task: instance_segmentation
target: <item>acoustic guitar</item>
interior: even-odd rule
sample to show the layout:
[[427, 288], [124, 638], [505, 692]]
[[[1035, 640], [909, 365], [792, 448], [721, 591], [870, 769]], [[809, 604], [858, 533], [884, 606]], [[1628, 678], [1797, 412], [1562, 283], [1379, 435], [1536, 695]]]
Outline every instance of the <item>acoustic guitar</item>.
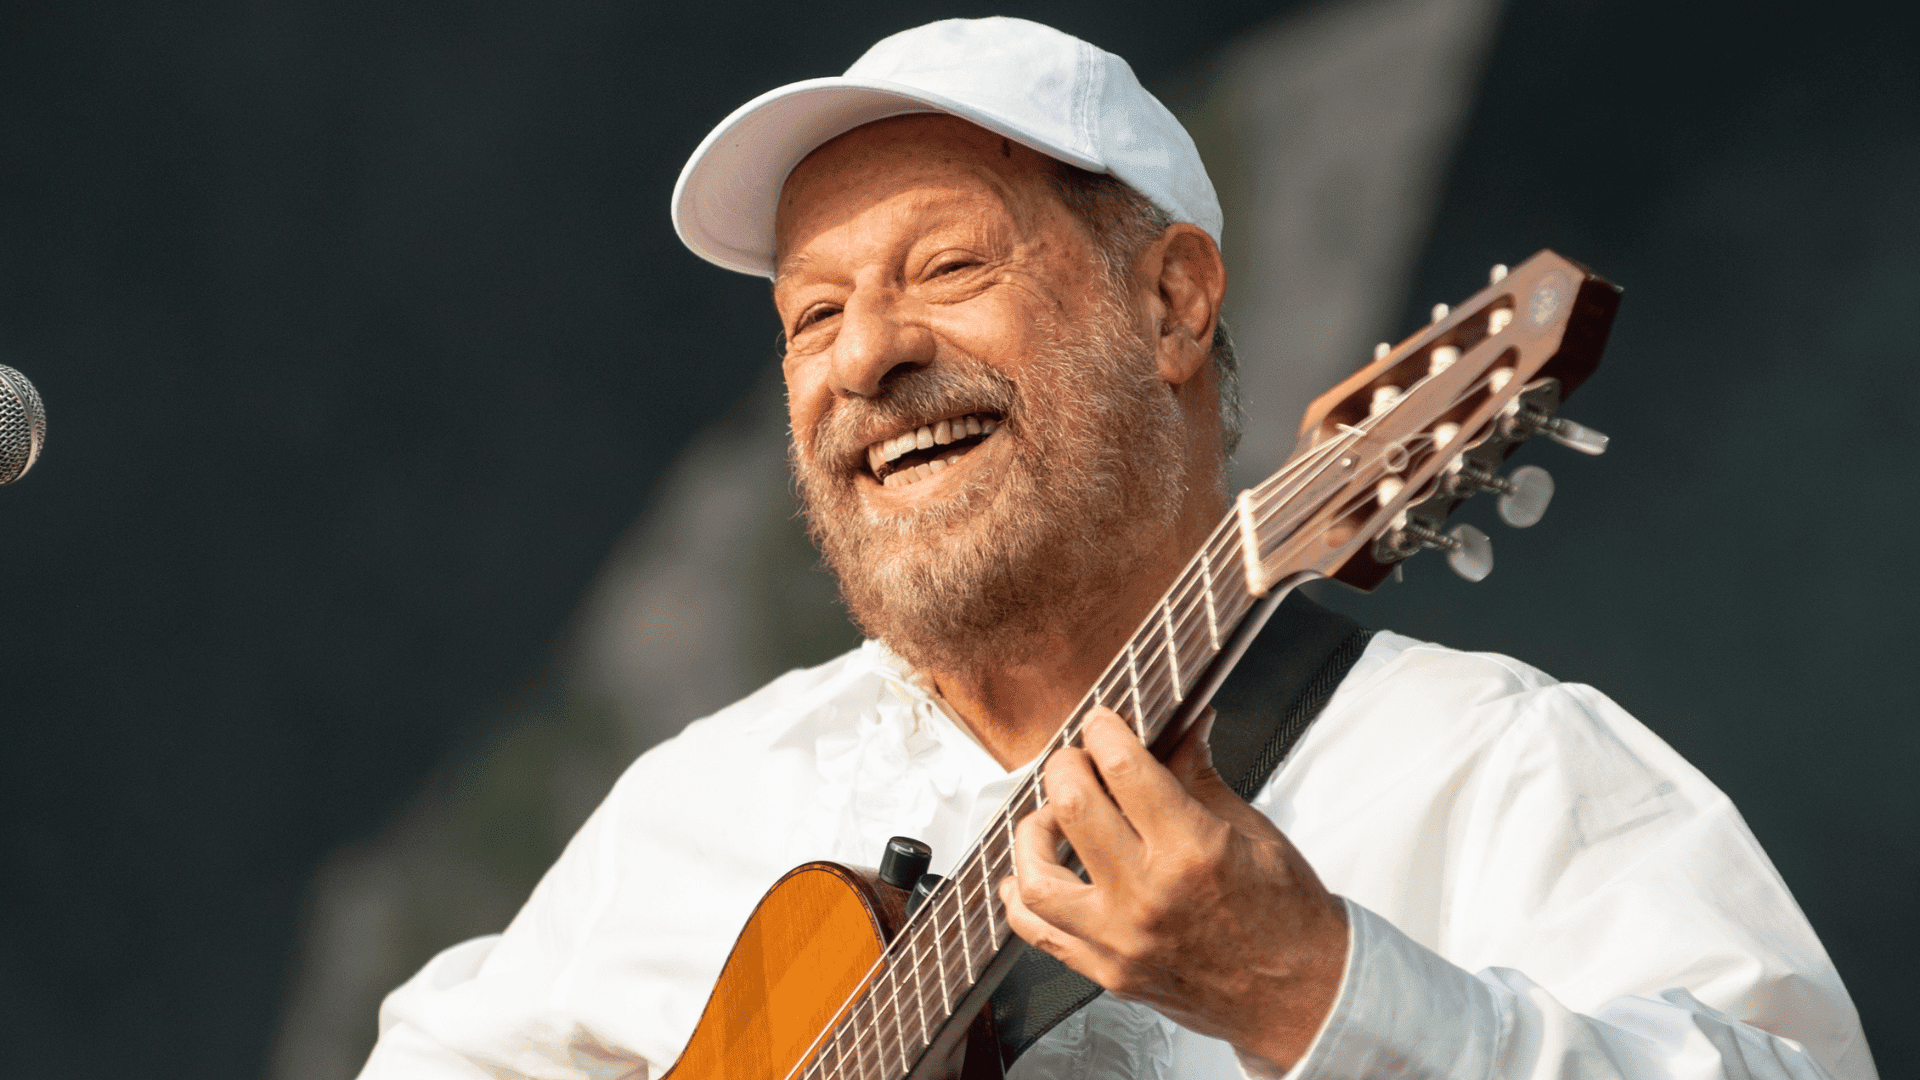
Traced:
[[[1470, 524], [1442, 529], [1456, 505], [1477, 492], [1497, 492], [1502, 520], [1522, 528], [1537, 521], [1553, 491], [1551, 477], [1533, 465], [1500, 476], [1502, 463], [1522, 441], [1538, 433], [1589, 455], [1604, 452], [1607, 437], [1556, 415], [1560, 402], [1597, 367], [1619, 299], [1619, 289], [1572, 261], [1544, 250], [1511, 271], [1496, 266], [1489, 285], [1457, 308], [1435, 307], [1433, 322], [1317, 398], [1305, 414], [1298, 443], [1284, 467], [1239, 498], [1056, 734], [1047, 751], [1077, 744], [1083, 720], [1095, 705], [1115, 709], [1162, 758], [1175, 746], [1284, 595], [1301, 582], [1325, 576], [1371, 591], [1416, 551], [1438, 549], [1461, 576], [1478, 581], [1492, 568], [1489, 538]], [[907, 890], [866, 869], [816, 861], [792, 870], [763, 897], [734, 946], [686, 1049], [667, 1075], [674, 1080], [877, 1080], [1000, 1076], [999, 1053], [983, 1008], [1025, 946], [1009, 929], [995, 886], [1011, 870], [1014, 825], [1045, 801], [1037, 767], [1031, 770], [948, 876], [923, 878], [910, 914]]]

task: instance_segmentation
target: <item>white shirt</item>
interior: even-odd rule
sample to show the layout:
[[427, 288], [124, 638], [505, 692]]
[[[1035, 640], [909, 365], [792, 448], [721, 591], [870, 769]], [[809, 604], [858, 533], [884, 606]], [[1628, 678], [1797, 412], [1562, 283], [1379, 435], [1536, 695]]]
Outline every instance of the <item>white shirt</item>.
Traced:
[[[1494, 654], [1468, 654], [1381, 632], [1253, 804], [1282, 828], [1350, 909], [1351, 950], [1340, 998], [1292, 1078], [1875, 1078], [1854, 1008], [1820, 943], [1728, 798], [1665, 744], [1603, 695]], [[822, 858], [873, 866], [890, 835], [912, 835], [932, 845], [936, 873], [960, 856], [1015, 783], [896, 658], [872, 641], [830, 663], [787, 675], [639, 757], [565, 851], [506, 931], [449, 948], [387, 998], [364, 1079], [660, 1077], [684, 1046], [739, 930], [764, 891], [793, 865]], [[1037, 1043], [1011, 1070], [1018, 1078], [1240, 1077], [1243, 1069], [1228, 1045], [1181, 1029], [1149, 1009], [1102, 997]]]

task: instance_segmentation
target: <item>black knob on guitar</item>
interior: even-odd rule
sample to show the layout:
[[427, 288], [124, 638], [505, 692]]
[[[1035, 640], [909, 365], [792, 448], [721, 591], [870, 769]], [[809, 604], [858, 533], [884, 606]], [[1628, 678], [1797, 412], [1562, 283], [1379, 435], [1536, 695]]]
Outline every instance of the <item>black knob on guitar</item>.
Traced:
[[882, 881], [897, 888], [910, 889], [926, 871], [931, 859], [931, 848], [923, 842], [907, 837], [896, 836], [890, 839], [880, 865], [879, 872]]
[[906, 916], [910, 919], [918, 908], [945, 879], [940, 875], [925, 872], [917, 880], [906, 903]]

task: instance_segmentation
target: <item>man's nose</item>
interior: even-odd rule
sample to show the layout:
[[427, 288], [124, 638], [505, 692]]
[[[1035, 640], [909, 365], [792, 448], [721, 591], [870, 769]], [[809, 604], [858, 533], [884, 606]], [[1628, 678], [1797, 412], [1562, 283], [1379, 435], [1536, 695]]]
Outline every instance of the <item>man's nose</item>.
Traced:
[[841, 326], [835, 340], [832, 374], [833, 392], [865, 398], [876, 398], [892, 375], [925, 366], [932, 361], [934, 343], [930, 330], [905, 317], [900, 305], [889, 296], [855, 294], [843, 309]]

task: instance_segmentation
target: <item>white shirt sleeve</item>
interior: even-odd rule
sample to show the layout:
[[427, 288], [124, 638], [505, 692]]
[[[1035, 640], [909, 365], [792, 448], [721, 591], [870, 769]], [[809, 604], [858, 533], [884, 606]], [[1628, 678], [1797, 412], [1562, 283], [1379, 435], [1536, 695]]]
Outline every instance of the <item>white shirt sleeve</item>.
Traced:
[[[1676, 1080], [1831, 1080], [1801, 1045], [1733, 1019], [1701, 1003], [1681, 988], [1652, 997], [1622, 997], [1589, 1016], [1574, 1012], [1520, 972], [1494, 967], [1474, 976], [1424, 947], [1363, 906], [1347, 901], [1353, 940], [1347, 974], [1337, 1003], [1307, 1055], [1286, 1076], [1287, 1080], [1434, 1080], [1456, 1078]], [[1244, 1060], [1250, 1077], [1282, 1075], [1263, 1062]]]
[[[1465, 1080], [1873, 1080], [1875, 1071], [1845, 989], [1792, 897], [1727, 797], [1630, 715], [1590, 687], [1557, 683], [1510, 661], [1421, 647], [1402, 652], [1410, 666], [1376, 687], [1340, 751], [1328, 742], [1318, 782], [1365, 790], [1374, 771], [1392, 780], [1340, 808], [1359, 820], [1343, 844], [1306, 821], [1291, 822], [1310, 838], [1302, 847], [1332, 890], [1346, 897], [1352, 936], [1343, 987], [1317, 1038], [1286, 1080], [1458, 1078]], [[1450, 686], [1467, 697], [1440, 715], [1425, 707]], [[1261, 1080], [1282, 1076], [1270, 1063], [1241, 1058], [1242, 1071]], [[1364, 738], [1368, 722], [1406, 724], [1392, 729], [1401, 741]]]

